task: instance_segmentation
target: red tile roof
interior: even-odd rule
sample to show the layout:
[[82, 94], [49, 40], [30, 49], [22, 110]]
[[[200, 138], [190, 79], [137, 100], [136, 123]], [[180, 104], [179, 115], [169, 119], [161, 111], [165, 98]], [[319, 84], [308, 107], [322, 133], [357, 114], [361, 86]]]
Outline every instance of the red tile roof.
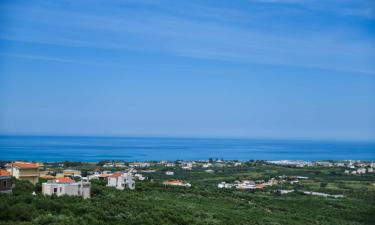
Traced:
[[110, 177], [120, 177], [122, 174], [119, 172], [115, 172], [117, 173], [113, 173]]
[[10, 173], [8, 171], [0, 169], [0, 176], [10, 176]]
[[11, 164], [13, 165], [11, 166], [23, 169], [32, 169], [39, 168], [39, 165], [36, 163], [20, 162], [15, 162]]
[[181, 185], [184, 183], [182, 181], [176, 180], [168, 180], [170, 181], [166, 181], [162, 182], [163, 184], [172, 185]]
[[73, 180], [68, 177], [60, 177], [62, 178], [57, 178], [55, 181], [55, 182], [60, 183], [72, 183], [75, 181]]
[[110, 174], [100, 174], [99, 177], [102, 178], [106, 178], [112, 175]]

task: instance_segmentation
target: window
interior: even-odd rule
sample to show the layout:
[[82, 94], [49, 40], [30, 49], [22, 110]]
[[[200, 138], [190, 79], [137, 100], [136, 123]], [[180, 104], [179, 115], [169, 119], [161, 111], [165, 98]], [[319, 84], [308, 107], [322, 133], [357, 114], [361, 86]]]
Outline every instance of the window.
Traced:
[[62, 191], [62, 187], [60, 187], [60, 194]]
[[57, 188], [52, 189], [55, 190], [52, 192], [57, 193]]
[[6, 188], [7, 186], [7, 181], [5, 179], [3, 182], [3, 188]]

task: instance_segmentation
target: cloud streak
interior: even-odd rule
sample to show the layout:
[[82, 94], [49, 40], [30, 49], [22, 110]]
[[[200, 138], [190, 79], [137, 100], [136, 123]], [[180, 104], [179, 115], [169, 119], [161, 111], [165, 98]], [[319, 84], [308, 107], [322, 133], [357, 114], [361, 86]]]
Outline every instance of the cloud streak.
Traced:
[[[239, 9], [208, 8], [205, 6], [197, 7], [197, 3], [184, 5], [193, 9], [199, 9], [194, 13], [190, 9], [188, 14], [170, 13], [175, 12], [173, 5], [161, 10], [158, 2], [145, 3], [158, 6], [155, 10], [147, 7], [137, 12], [133, 12], [132, 8], [124, 7], [120, 10], [109, 8], [100, 13], [96, 13], [97, 8], [82, 11], [67, 7], [63, 10], [43, 5], [31, 9], [25, 8], [16, 9], [21, 13], [14, 14], [9, 12], [9, 19], [33, 24], [31, 28], [9, 26], [0, 38], [4, 40], [10, 40], [33, 43], [40, 43], [79, 48], [95, 48], [122, 51], [130, 51], [153, 52], [200, 59], [221, 60], [243, 63], [255, 63], [271, 65], [280, 65], [374, 74], [374, 68], [370, 60], [374, 55], [373, 37], [362, 38], [360, 33], [355, 37], [355, 29], [345, 26], [335, 30], [320, 28], [313, 30], [295, 27], [275, 21], [270, 22], [271, 28], [275, 27], [275, 31], [269, 30], [262, 25], [264, 20], [269, 20], [269, 13], [264, 13], [260, 15], [242, 11], [239, 17], [227, 20], [219, 19], [221, 14], [228, 17]], [[253, 2], [313, 5], [317, 9], [319, 4], [314, 1], [290, 1], [262, 0]], [[69, 4], [81, 4], [81, 1], [74, 1]], [[201, 18], [204, 13], [206, 20], [195, 20]], [[286, 28], [281, 30], [276, 30], [279, 26]], [[345, 34], [350, 38], [342, 38]]]

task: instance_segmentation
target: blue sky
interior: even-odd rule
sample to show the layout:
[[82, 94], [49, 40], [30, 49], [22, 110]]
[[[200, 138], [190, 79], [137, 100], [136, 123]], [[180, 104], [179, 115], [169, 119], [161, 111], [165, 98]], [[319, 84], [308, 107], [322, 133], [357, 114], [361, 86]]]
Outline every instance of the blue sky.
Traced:
[[194, 0], [188, 1], [140, 0], [69, 0], [63, 1], [5, 0], [0, 2], [0, 133], [9, 134], [108, 135], [216, 137], [281, 138], [375, 140], [375, 1], [351, 0], [245, 0], [219, 1]]

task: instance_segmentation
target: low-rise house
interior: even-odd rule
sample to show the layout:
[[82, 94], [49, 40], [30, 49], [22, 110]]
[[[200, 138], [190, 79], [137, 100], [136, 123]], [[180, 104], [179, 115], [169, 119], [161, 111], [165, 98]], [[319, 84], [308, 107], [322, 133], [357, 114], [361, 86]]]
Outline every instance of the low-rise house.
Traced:
[[201, 166], [204, 168], [208, 168], [214, 166], [210, 163], [206, 163]]
[[103, 166], [103, 168], [115, 167], [114, 166], [116, 165], [112, 162], [107, 162], [109, 163], [105, 163]]
[[299, 183], [299, 180], [292, 180], [291, 179], [290, 184], [294, 184]]
[[225, 167], [225, 164], [220, 162], [218, 162], [213, 165], [216, 167], [221, 167], [219, 168]]
[[342, 198], [345, 196], [341, 195], [332, 195], [324, 193], [317, 192], [307, 191], [303, 191], [304, 194], [308, 195], [312, 195], [324, 197], [329, 197], [338, 198]]
[[55, 179], [55, 176], [51, 174], [53, 174], [53, 171], [49, 171], [45, 170], [47, 171], [39, 171], [39, 177], [45, 179], [49, 180], [51, 179]]
[[294, 190], [279, 190], [277, 191], [281, 194], [286, 194], [294, 192]]
[[53, 171], [43, 170], [45, 171], [39, 171], [39, 175], [40, 177], [46, 175], [53, 173]]
[[182, 181], [178, 180], [168, 180], [170, 181], [166, 181], [162, 182], [162, 184], [167, 185], [178, 186], [191, 187], [191, 184], [190, 183], [186, 183]]
[[0, 170], [0, 193], [11, 193], [12, 191], [12, 186], [11, 175], [8, 171], [1, 169]]
[[104, 174], [99, 174], [98, 177], [99, 180], [107, 180], [108, 182], [108, 180], [111, 175], [112, 174], [102, 173]]
[[237, 184], [236, 187], [238, 189], [256, 189], [256, 185], [254, 181], [245, 180], [243, 181], [242, 182], [242, 183]]
[[81, 172], [80, 170], [66, 169], [67, 170], [63, 170], [64, 177], [65, 176], [73, 176], [71, 177], [76, 176], [81, 176]]
[[275, 178], [271, 178], [271, 179], [264, 183], [262, 184], [265, 186], [271, 186], [279, 184], [278, 183], [278, 182]]
[[93, 175], [88, 175], [88, 180], [98, 180], [99, 178], [99, 174], [91, 174]]
[[324, 161], [318, 161], [320, 162], [315, 162], [316, 167], [317, 166], [330, 167], [334, 166], [333, 165], [333, 163]]
[[59, 178], [52, 180], [51, 180], [42, 184], [42, 191], [43, 195], [52, 195], [61, 196], [65, 195], [72, 196], [80, 196], [84, 198], [84, 199], [89, 198], [90, 198], [91, 188], [91, 184], [88, 182], [76, 182], [73, 180], [67, 177], [61, 177], [63, 178]]
[[264, 184], [261, 183], [257, 184], [253, 181], [246, 180], [242, 181], [236, 181], [232, 184], [230, 183], [222, 182], [218, 184], [218, 188], [233, 188], [233, 187], [237, 189], [245, 190], [254, 189], [260, 189], [264, 188]]
[[126, 188], [131, 189], [131, 190], [135, 189], [135, 183], [131, 174], [130, 173], [124, 174], [117, 172], [119, 173], [114, 173], [108, 177], [108, 182], [107, 186], [111, 187], [115, 187], [116, 189], [123, 190]]
[[193, 166], [193, 162], [182, 162], [181, 164], [181, 168], [187, 170], [191, 170]]
[[19, 162], [14, 162], [9, 165], [8, 172], [14, 177], [21, 180], [27, 180], [34, 184], [34, 185], [39, 182], [39, 166], [37, 163]]
[[132, 167], [142, 167], [140, 168], [150, 167], [151, 165], [150, 163], [146, 162], [132, 162], [134, 163], [129, 163], [129, 166]]
[[192, 167], [184, 166], [180, 167], [185, 170], [192, 170]]
[[139, 172], [148, 173], [154, 173], [157, 171], [155, 170], [142, 170]]
[[116, 164], [115, 162], [115, 167], [120, 168], [125, 168], [126, 166], [124, 162], [117, 162]]
[[52, 175], [46, 174], [48, 175], [42, 175], [39, 177], [47, 180], [55, 179], [56, 177]]
[[366, 173], [366, 169], [364, 168], [359, 168], [361, 169], [357, 169], [357, 174], [365, 174]]
[[141, 174], [137, 173], [138, 174], [134, 174], [134, 177], [141, 181], [145, 180], [147, 178], [145, 177]]
[[61, 178], [66, 176], [62, 173], [56, 173], [55, 177], [57, 178]]
[[218, 188], [223, 189], [224, 188], [228, 189], [233, 188], [234, 185], [230, 183], [222, 182], [218, 184]]
[[164, 174], [169, 175], [174, 175], [174, 172], [172, 171], [166, 171], [166, 173]]

